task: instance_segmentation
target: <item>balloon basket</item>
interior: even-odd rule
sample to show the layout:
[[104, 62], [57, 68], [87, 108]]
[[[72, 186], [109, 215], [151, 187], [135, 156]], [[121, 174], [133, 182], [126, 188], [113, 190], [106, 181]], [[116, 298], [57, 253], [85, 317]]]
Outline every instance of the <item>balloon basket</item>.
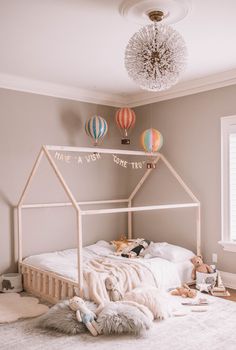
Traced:
[[130, 139], [126, 138], [122, 138], [121, 140], [121, 144], [126, 145], [130, 145]]
[[155, 169], [156, 168], [156, 164], [152, 163], [147, 163], [147, 169]]

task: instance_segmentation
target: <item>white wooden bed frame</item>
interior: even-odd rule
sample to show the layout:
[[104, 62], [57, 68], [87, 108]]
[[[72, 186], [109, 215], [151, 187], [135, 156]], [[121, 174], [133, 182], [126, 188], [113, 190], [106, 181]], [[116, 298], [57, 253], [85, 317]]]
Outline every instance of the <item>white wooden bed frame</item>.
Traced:
[[[140, 151], [136, 151], [96, 148], [96, 153], [107, 154], [128, 155], [135, 156], [155, 157], [154, 163], [156, 164], [161, 159], [183, 188], [190, 197], [193, 202], [187, 203], [158, 205], [135, 207], [132, 206], [132, 202], [135, 196], [148, 177], [152, 173], [153, 169], [147, 169], [145, 173], [130, 195], [127, 199], [121, 199], [79, 202], [78, 203], [68, 186], [49, 151], [73, 152], [84, 153], [94, 153], [95, 148], [74, 147], [54, 146], [44, 145], [41, 149], [27, 181], [17, 206], [17, 227], [18, 237], [17, 241], [18, 261], [19, 270], [23, 275], [23, 281], [24, 289], [50, 302], [55, 303], [59, 300], [76, 295], [83, 295], [83, 268], [82, 245], [82, 222], [83, 216], [128, 212], [128, 238], [132, 238], [132, 212], [169, 209], [196, 207], [196, 213], [197, 254], [200, 254], [201, 240], [201, 221], [200, 213], [201, 207], [199, 201], [182, 179], [163, 155], [159, 153], [148, 153]], [[78, 270], [78, 282], [63, 277], [57, 274], [39, 269], [22, 262], [22, 247], [23, 243], [22, 230], [22, 210], [53, 207], [66, 207], [73, 206], [76, 212], [77, 230], [77, 248]], [[63, 203], [46, 203], [24, 204], [24, 200], [36, 172], [43, 157], [45, 156], [60, 182], [68, 197], [69, 202]], [[119, 208], [102, 209], [84, 210], [80, 208], [84, 205], [109, 204], [115, 203], [127, 203], [127, 207]]]

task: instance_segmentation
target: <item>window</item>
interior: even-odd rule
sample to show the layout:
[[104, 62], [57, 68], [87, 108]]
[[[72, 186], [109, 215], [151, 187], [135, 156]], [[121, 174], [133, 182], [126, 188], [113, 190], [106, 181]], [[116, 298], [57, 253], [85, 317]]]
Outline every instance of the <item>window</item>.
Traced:
[[232, 251], [236, 252], [236, 116], [229, 117], [225, 117], [221, 119], [221, 206], [222, 228], [222, 237], [219, 243], [223, 246], [225, 250]]

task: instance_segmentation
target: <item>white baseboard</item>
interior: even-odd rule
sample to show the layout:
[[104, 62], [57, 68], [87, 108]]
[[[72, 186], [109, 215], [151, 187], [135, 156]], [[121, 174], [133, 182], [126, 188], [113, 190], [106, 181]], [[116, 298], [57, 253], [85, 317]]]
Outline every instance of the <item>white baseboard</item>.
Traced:
[[236, 274], [231, 273], [222, 271], [220, 271], [220, 275], [222, 279], [225, 286], [229, 288], [236, 289]]

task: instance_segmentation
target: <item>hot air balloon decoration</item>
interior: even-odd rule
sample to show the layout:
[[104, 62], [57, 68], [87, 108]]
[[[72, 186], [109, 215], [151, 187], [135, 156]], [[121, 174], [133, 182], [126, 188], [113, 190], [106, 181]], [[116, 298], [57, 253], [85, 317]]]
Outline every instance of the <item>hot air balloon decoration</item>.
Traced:
[[108, 126], [106, 120], [100, 116], [95, 115], [86, 121], [85, 125], [85, 129], [86, 133], [94, 142], [94, 146], [97, 146], [99, 143], [105, 136], [108, 130]]
[[[141, 134], [141, 142], [142, 146], [146, 152], [152, 153], [154, 152], [158, 152], [161, 148], [163, 144], [163, 139], [162, 135], [158, 130], [151, 128], [146, 130]], [[148, 162], [147, 164], [147, 168], [149, 169], [151, 168], [155, 168], [155, 164], [152, 162]]]
[[135, 114], [133, 110], [127, 107], [123, 108], [120, 108], [116, 113], [115, 117], [117, 126], [118, 126], [122, 133], [123, 137], [121, 140], [121, 144], [125, 144], [129, 145], [130, 144], [130, 140], [128, 137], [128, 133], [133, 127], [135, 123], [136, 119], [136, 118]]

